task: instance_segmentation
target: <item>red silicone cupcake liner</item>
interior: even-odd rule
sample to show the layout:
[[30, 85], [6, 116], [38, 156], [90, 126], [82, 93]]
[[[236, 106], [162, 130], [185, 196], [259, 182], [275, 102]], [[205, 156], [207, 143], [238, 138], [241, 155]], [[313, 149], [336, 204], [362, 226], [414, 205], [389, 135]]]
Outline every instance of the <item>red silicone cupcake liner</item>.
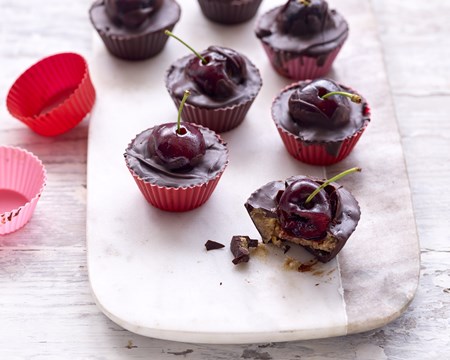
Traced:
[[98, 32], [108, 51], [115, 56], [122, 59], [136, 61], [148, 59], [156, 55], [162, 51], [169, 37], [163, 33], [167, 29], [172, 31], [175, 25], [173, 24], [157, 32], [136, 35], [132, 37], [130, 36], [125, 37], [110, 35], [101, 31]]
[[24, 72], [15, 82], [9, 91], [7, 98], [7, 107], [11, 115], [24, 123], [38, 134], [45, 136], [54, 136], [67, 132], [81, 122], [91, 110], [95, 101], [95, 90], [91, 81], [86, 60], [81, 56], [75, 53], [61, 53], [44, 58]]
[[288, 51], [275, 50], [267, 44], [263, 42], [263, 47], [273, 68], [282, 76], [295, 80], [302, 80], [319, 78], [327, 74], [330, 70], [334, 61], [341, 49], [342, 45], [336, 48], [328, 54], [317, 57], [302, 56]]
[[218, 0], [198, 0], [201, 9], [205, 17], [215, 22], [226, 24], [235, 24], [244, 22], [254, 17], [262, 1], [263, 0], [242, 0], [238, 2], [225, 2]]
[[[370, 107], [367, 105], [362, 115], [367, 118], [359, 130], [347, 137], [339, 141], [307, 141], [302, 139], [298, 136], [284, 129], [272, 114], [273, 120], [276, 126], [280, 136], [288, 153], [296, 159], [307, 164], [327, 166], [340, 162], [348, 156], [356, 145], [369, 123], [370, 113]], [[280, 94], [298, 86], [298, 83], [293, 83], [280, 91]], [[332, 153], [326, 149], [332, 148]], [[279, 94], [273, 102], [277, 101]], [[344, 87], [350, 91], [354, 90]]]
[[140, 178], [129, 168], [130, 171], [138, 187], [145, 198], [151, 205], [162, 210], [173, 212], [185, 212], [199, 207], [205, 203], [210, 197], [217, 185], [223, 172], [219, 173], [215, 178], [205, 183], [195, 186], [175, 188], [163, 187], [146, 182]]
[[32, 153], [17, 147], [0, 146], [0, 235], [9, 234], [25, 226], [31, 218], [46, 183], [46, 171], [41, 161]]
[[[367, 121], [362, 128], [350, 137], [347, 138], [339, 142], [332, 142], [328, 143], [324, 142], [309, 142], [303, 141], [297, 136], [288, 132], [277, 123], [276, 126], [283, 142], [289, 154], [299, 161], [313, 165], [331, 165], [340, 162], [348, 156], [355, 146], [368, 124]], [[327, 150], [327, 146], [332, 146], [334, 150], [339, 144], [339, 150], [336, 155], [330, 154]]]
[[[255, 98], [255, 96], [247, 101], [233, 106], [215, 109], [202, 108], [186, 103], [185, 103], [182, 114], [182, 120], [187, 122], [199, 124], [210, 129], [218, 133], [222, 133], [233, 129], [240, 125], [244, 120]], [[179, 108], [181, 101], [173, 96], [172, 98], [177, 108]]]

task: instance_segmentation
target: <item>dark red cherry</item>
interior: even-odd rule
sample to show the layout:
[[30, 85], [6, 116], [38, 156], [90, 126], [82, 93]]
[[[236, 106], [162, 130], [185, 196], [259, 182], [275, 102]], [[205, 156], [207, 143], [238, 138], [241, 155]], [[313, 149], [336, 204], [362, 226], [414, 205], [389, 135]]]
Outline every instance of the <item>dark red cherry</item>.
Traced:
[[322, 239], [325, 235], [331, 220], [332, 214], [330, 200], [326, 192], [322, 190], [307, 204], [306, 200], [311, 193], [321, 185], [308, 178], [302, 178], [291, 183], [284, 191], [279, 200], [277, 211], [280, 223], [283, 229], [289, 234], [306, 239]]
[[290, 0], [285, 4], [283, 9], [281, 10], [276, 19], [278, 26], [282, 32], [297, 36], [301, 36], [319, 33], [328, 27], [328, 22], [331, 21], [328, 11], [328, 5], [326, 1], [320, 0]]
[[154, 130], [148, 141], [148, 149], [151, 155], [155, 154], [166, 168], [173, 170], [187, 170], [194, 167], [201, 159], [205, 153], [206, 149], [205, 139], [199, 129], [194, 125], [187, 123], [181, 124], [178, 132], [178, 123], [168, 123], [157, 126]]
[[228, 48], [212, 46], [200, 54], [205, 58], [205, 62], [197, 57], [193, 57], [186, 67], [186, 73], [195, 83], [199, 88], [202, 93], [214, 98], [229, 98], [235, 91], [236, 87], [244, 81], [246, 76], [246, 63], [242, 56], [234, 50]]
[[311, 82], [302, 88], [293, 92], [288, 101], [289, 111], [292, 119], [300, 125], [310, 125], [328, 128], [336, 128], [348, 122], [351, 110], [350, 101], [346, 96], [337, 95], [331, 96], [325, 99], [321, 98], [327, 93], [344, 90], [340, 86], [331, 80], [325, 79], [319, 79]]
[[161, 6], [163, 0], [105, 0], [105, 9], [107, 14], [112, 21], [119, 25], [123, 25], [130, 28], [137, 28], [153, 13]]

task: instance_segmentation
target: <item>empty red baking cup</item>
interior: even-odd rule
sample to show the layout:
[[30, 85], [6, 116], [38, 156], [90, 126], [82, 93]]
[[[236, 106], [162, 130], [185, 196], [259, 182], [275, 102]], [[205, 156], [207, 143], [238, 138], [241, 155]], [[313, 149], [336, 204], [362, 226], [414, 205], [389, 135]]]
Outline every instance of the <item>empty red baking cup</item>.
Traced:
[[81, 122], [91, 110], [95, 101], [95, 90], [91, 81], [86, 60], [81, 56], [75, 53], [61, 53], [44, 58], [32, 66], [19, 77], [12, 86], [7, 97], [7, 107], [11, 115], [23, 122], [38, 134], [46, 136], [53, 136], [61, 134], [71, 129]]
[[17, 147], [0, 146], [0, 235], [4, 235], [15, 231], [21, 228], [29, 221], [33, 214], [46, 182], [46, 171], [41, 161], [32, 153]]

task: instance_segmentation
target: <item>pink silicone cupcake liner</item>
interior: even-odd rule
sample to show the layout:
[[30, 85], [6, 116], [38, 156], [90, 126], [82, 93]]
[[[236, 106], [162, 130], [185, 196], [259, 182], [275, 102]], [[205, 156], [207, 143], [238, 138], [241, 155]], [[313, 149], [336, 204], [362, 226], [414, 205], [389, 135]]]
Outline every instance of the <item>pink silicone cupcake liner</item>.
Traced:
[[[202, 108], [186, 103], [185, 103], [182, 114], [182, 120], [187, 122], [194, 123], [204, 126], [218, 133], [222, 133], [235, 128], [243, 122], [255, 98], [254, 96], [253, 98], [243, 103], [228, 107], [215, 109]], [[177, 108], [179, 108], [181, 101], [173, 96], [172, 98]]]
[[166, 29], [172, 31], [175, 25], [174, 24], [156, 32], [140, 34], [133, 37], [128, 36], [128, 37], [115, 36], [99, 31], [99, 34], [109, 52], [115, 56], [122, 59], [135, 61], [147, 59], [156, 55], [162, 51], [169, 37], [164, 32]]
[[302, 56], [286, 51], [278, 51], [263, 42], [263, 47], [273, 68], [282, 76], [296, 80], [302, 80], [319, 78], [327, 74], [330, 70], [334, 61], [341, 49], [342, 45], [338, 47], [328, 54], [317, 57]]
[[206, 17], [212, 21], [224, 24], [235, 24], [244, 22], [254, 17], [262, 1], [263, 0], [244, 0], [229, 2], [231, 1], [226, 2], [219, 0], [198, 0], [201, 10]]
[[[370, 109], [368, 105], [363, 109], [363, 116], [367, 118], [360, 129], [353, 134], [340, 141], [332, 141], [328, 142], [322, 141], [307, 141], [292, 133], [283, 128], [274, 116], [272, 116], [280, 136], [288, 153], [296, 159], [302, 162], [313, 165], [323, 165], [321, 166], [331, 165], [340, 162], [348, 156], [356, 145], [369, 123], [370, 113]], [[280, 91], [280, 94], [294, 87], [298, 87], [298, 83], [293, 83]], [[276, 96], [273, 102], [277, 101], [278, 96]], [[332, 149], [332, 153], [326, 149]], [[350, 91], [354, 90], [346, 87]]]
[[31, 218], [46, 183], [46, 172], [42, 163], [36, 156], [29, 152], [20, 148], [5, 146], [0, 146], [0, 235], [11, 233], [23, 227]]
[[87, 63], [83, 57], [74, 53], [62, 53], [47, 57], [38, 62], [23, 73], [15, 82], [9, 91], [7, 98], [7, 107], [11, 115], [24, 123], [37, 133], [44, 136], [55, 136], [66, 132], [81, 122], [91, 110], [95, 101], [95, 90], [91, 81]]

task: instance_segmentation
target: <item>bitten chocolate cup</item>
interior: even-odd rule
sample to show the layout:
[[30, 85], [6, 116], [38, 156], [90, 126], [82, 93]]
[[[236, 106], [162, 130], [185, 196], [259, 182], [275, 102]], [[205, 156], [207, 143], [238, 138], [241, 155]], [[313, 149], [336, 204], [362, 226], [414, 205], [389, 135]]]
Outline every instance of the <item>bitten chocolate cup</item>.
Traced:
[[46, 183], [46, 171], [41, 161], [32, 153], [18, 147], [0, 146], [0, 235], [5, 235], [17, 231], [28, 223], [32, 216], [38, 201], [42, 193]]
[[10, 114], [22, 122], [39, 135], [48, 136], [55, 136], [67, 132], [76, 126], [90, 113], [95, 102], [96, 95], [94, 87], [90, 78], [87, 62], [82, 56], [75, 53], [61, 53], [44, 58], [32, 66], [21, 75], [11, 87], [7, 96], [7, 107]]

